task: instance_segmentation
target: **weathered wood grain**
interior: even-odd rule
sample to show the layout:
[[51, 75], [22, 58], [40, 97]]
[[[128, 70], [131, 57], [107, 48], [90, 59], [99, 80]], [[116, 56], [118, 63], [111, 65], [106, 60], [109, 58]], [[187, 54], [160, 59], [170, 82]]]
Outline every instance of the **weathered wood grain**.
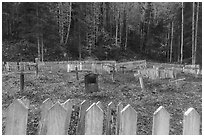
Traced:
[[94, 103], [86, 110], [85, 123], [85, 135], [102, 135], [103, 131], [103, 120], [104, 116], [103, 114], [103, 110]]
[[50, 98], [49, 98], [45, 100], [41, 106], [40, 110], [41, 108], [41, 118], [39, 122], [39, 134], [41, 135], [45, 135], [47, 131], [47, 127], [45, 122], [46, 122], [48, 111], [53, 105], [53, 104]]
[[129, 103], [120, 113], [121, 113], [120, 122], [120, 126], [119, 135], [136, 135], [137, 131], [137, 113], [134, 109], [134, 108], [131, 107]]
[[84, 135], [85, 133], [85, 115], [86, 111], [90, 104], [89, 101], [84, 100], [84, 102], [83, 100], [79, 107], [80, 108], [79, 111], [79, 119], [77, 127], [76, 131], [77, 129], [76, 134], [79, 135]]
[[106, 135], [111, 135], [112, 134], [111, 131], [111, 125], [110, 120], [111, 120], [113, 116], [111, 114], [112, 110], [115, 109], [115, 106], [113, 102], [110, 102], [107, 107], [107, 112], [106, 121], [106, 125], [105, 123], [106, 127]]
[[45, 134], [50, 135], [65, 135], [66, 133], [65, 129], [66, 123], [67, 112], [64, 108], [58, 101], [57, 103], [48, 110], [47, 121], [46, 119], [47, 129], [47, 133]]
[[11, 103], [7, 110], [6, 124], [5, 133], [7, 135], [26, 135], [27, 124], [28, 114], [28, 107], [19, 99], [15, 100], [14, 100], [12, 104]]
[[189, 108], [184, 114], [183, 125], [183, 135], [199, 135], [200, 125], [200, 116], [197, 111], [193, 108]]
[[161, 106], [154, 112], [153, 119], [153, 123], [152, 134], [155, 135], [169, 135], [169, 125], [170, 115], [163, 106]]

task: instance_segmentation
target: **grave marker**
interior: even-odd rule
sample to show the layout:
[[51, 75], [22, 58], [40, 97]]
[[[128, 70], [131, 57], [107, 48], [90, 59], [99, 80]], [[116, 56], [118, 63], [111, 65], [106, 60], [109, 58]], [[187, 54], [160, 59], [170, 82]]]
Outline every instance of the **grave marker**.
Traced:
[[102, 135], [103, 131], [103, 114], [104, 116], [102, 109], [99, 107], [94, 103], [86, 110], [85, 121], [85, 135]]
[[154, 113], [153, 119], [153, 123], [152, 134], [155, 135], [168, 135], [169, 133], [169, 125], [170, 115], [165, 109], [163, 106], [160, 106]]
[[90, 103], [87, 101], [86, 100], [82, 101], [82, 102], [79, 107], [80, 107], [79, 114], [79, 119], [76, 131], [77, 136], [78, 135], [84, 135], [85, 133], [85, 115], [86, 111], [89, 106]]
[[6, 135], [26, 135], [27, 124], [28, 112], [28, 107], [25, 106], [23, 102], [19, 99], [18, 99], [14, 101], [9, 107], [7, 111], [6, 125], [5, 132]]
[[53, 104], [50, 98], [49, 98], [44, 101], [43, 102], [43, 103], [40, 109], [41, 111], [41, 120], [39, 122], [40, 127], [39, 130], [39, 134], [41, 135], [45, 135], [47, 132], [47, 124], [45, 123], [47, 118], [48, 112], [48, 111], [53, 105]]
[[59, 102], [58, 102], [48, 110], [48, 113], [46, 121], [47, 127], [47, 131], [46, 135], [65, 135], [66, 133], [66, 121], [67, 113], [65, 109], [61, 106]]
[[86, 93], [90, 93], [97, 92], [99, 90], [98, 85], [98, 75], [93, 73], [90, 73], [86, 75], [85, 76], [84, 80], [85, 78], [85, 89]]
[[200, 116], [197, 111], [193, 108], [189, 108], [184, 114], [183, 127], [183, 135], [199, 135], [200, 125]]
[[120, 113], [120, 128], [119, 135], [136, 135], [137, 133], [137, 112], [134, 110], [135, 109], [131, 107], [129, 103]]

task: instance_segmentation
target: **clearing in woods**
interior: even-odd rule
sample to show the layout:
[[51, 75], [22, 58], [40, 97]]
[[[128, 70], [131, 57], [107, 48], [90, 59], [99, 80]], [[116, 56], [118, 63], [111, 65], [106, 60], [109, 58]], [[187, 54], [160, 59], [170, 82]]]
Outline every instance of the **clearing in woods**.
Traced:
[[[139, 79], [134, 77], [134, 72], [124, 72], [126, 73], [117, 72], [115, 76], [115, 81], [113, 82], [110, 74], [100, 75], [98, 80], [100, 92], [85, 94], [84, 75], [86, 73], [79, 72], [79, 80], [76, 80], [76, 76], [74, 72], [70, 73], [66, 73], [66, 69], [62, 70], [58, 70], [53, 67], [51, 74], [49, 71], [45, 72], [39, 72], [39, 77], [36, 77], [35, 74], [25, 74], [25, 88], [24, 92], [20, 92], [20, 87], [19, 74], [12, 73], [10, 74], [3, 74], [2, 78], [2, 131], [4, 135], [5, 123], [5, 113], [6, 109], [13, 100], [15, 98], [20, 98], [24, 96], [30, 100], [30, 108], [28, 118], [28, 123], [27, 134], [37, 134], [38, 124], [40, 117], [40, 107], [43, 101], [50, 97], [54, 101], [58, 100], [63, 102], [70, 98], [83, 100], [86, 99], [97, 102], [97, 101], [101, 101], [105, 106], [112, 101], [115, 102], [121, 102], [125, 105], [130, 104], [138, 113], [138, 125], [137, 134], [142, 135], [150, 135], [152, 127], [153, 114], [159, 106], [164, 106], [167, 111], [169, 112], [171, 117], [170, 122], [170, 134], [178, 135], [182, 135], [183, 114], [188, 108], [193, 107], [202, 117], [202, 76], [195, 77], [194, 75], [179, 73], [176, 79], [180, 79], [184, 78], [186, 79], [176, 84], [170, 84], [169, 79], [151, 80], [144, 77], [144, 85], [146, 90], [142, 91], [140, 87]], [[75, 134], [75, 131], [72, 126], [68, 134]]]

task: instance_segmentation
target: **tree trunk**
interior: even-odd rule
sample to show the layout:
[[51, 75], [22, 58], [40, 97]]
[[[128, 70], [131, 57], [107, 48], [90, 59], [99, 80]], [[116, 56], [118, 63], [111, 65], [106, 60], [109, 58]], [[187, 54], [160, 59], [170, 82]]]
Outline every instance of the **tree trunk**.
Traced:
[[[93, 31], [94, 37], [94, 44], [93, 45], [97, 44], [96, 43], [96, 15], [95, 17], [96, 12], [95, 7], [95, 3], [93, 3], [93, 7], [94, 15], [94, 33]], [[92, 50], [92, 47], [91, 48]]]
[[44, 59], [43, 55], [44, 57], [43, 53], [43, 49], [44, 45], [43, 40], [43, 35], [42, 38], [41, 42], [43, 43], [41, 43], [42, 49], [41, 53], [42, 55], [42, 61], [43, 63]]
[[143, 44], [144, 34], [143, 27], [144, 29], [143, 24], [141, 21], [141, 25], [140, 32], [141, 30], [140, 35], [140, 51], [142, 54]]
[[126, 16], [126, 32], [125, 45], [125, 51], [127, 49], [127, 45], [128, 37], [128, 12], [126, 10], [125, 14], [126, 12], [125, 16], [126, 14], [125, 18]]
[[177, 62], [180, 62], [180, 41], [181, 37], [182, 36], [178, 35], [178, 44], [179, 42], [178, 46], [177, 57]]
[[[79, 52], [79, 59], [81, 62], [81, 42], [80, 29], [80, 23], [78, 19], [78, 40], [79, 44], [78, 42], [79, 46], [78, 44], [79, 50], [78, 48]], [[79, 5], [80, 7], [80, 12], [81, 10], [81, 5]]]
[[123, 27], [122, 22], [122, 16], [120, 12], [120, 16], [119, 21], [120, 21], [119, 25], [120, 29], [119, 30], [120, 34], [119, 32], [120, 38], [119, 36], [120, 45], [122, 45], [122, 31]]
[[70, 2], [69, 16], [68, 22], [68, 26], [66, 38], [64, 46], [65, 45], [66, 45], [68, 41], [69, 34], [70, 30], [71, 20], [72, 6], [72, 3]]
[[117, 13], [116, 18], [116, 34], [115, 39], [116, 47], [118, 45], [117, 41], [119, 40], [117, 40], [118, 36], [118, 13], [119, 13], [117, 9], [117, 6], [116, 8], [116, 15]]
[[127, 49], [127, 45], [128, 37], [128, 31], [127, 18], [126, 21], [126, 33], [125, 46], [125, 51]]
[[167, 39], [166, 43], [167, 47], [166, 53], [167, 63], [169, 60], [169, 28], [168, 26], [167, 35]]
[[62, 6], [62, 2], [60, 2], [59, 5], [59, 19], [60, 29], [59, 27], [60, 31], [60, 38], [61, 36], [60, 41], [60, 45], [64, 45], [64, 23], [63, 19]]
[[199, 9], [199, 2], [197, 2], [197, 8], [196, 21], [195, 35], [195, 54], [194, 52], [195, 56], [195, 64], [196, 62], [197, 48], [197, 37], [198, 33], [197, 35], [198, 31], [198, 23]]
[[183, 62], [183, 29], [184, 25], [182, 24], [184, 24], [184, 20], [183, 9], [184, 9], [183, 2], [182, 3], [182, 17], [181, 30], [181, 60], [180, 60], [182, 64]]
[[81, 41], [80, 30], [80, 26], [79, 29], [78, 34], [79, 32], [78, 36], [79, 34], [78, 38], [79, 36], [79, 59], [81, 62]]
[[40, 61], [40, 39], [38, 34], [37, 39], [38, 51], [38, 58]]
[[192, 7], [193, 5], [193, 9], [192, 13], [193, 11], [192, 18], [192, 65], [195, 65], [195, 61], [194, 58], [195, 54], [194, 53], [194, 46], [195, 42], [194, 44], [195, 36], [194, 30], [195, 32], [194, 23], [194, 12], [195, 4], [194, 1]]
[[[40, 61], [40, 39], [39, 32], [39, 28], [37, 28], [37, 32], [38, 30], [37, 34], [37, 38], [38, 52], [38, 58]], [[37, 16], [37, 26], [39, 26], [39, 16], [38, 3], [37, 4], [36, 14]]]
[[170, 47], [171, 45], [170, 50], [170, 62], [172, 62], [172, 58], [173, 48], [173, 38], [174, 24], [172, 20], [172, 24], [171, 37], [171, 43]]

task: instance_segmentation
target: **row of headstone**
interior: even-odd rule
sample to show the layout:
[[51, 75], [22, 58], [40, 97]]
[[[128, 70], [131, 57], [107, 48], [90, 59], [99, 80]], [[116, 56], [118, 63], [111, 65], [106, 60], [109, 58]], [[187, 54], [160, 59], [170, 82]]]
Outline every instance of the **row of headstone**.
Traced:
[[13, 71], [11, 72], [15, 71], [19, 71], [21, 70], [28, 71], [32, 71], [36, 70], [36, 63], [28, 62], [3, 62], [2, 66], [2, 70], [5, 71]]
[[166, 69], [152, 68], [148, 68], [146, 69], [142, 69], [138, 70], [138, 73], [134, 75], [140, 74], [138, 75], [142, 75], [143, 77], [147, 77], [147, 78], [151, 79], [155, 80], [153, 79], [158, 79], [173, 78], [171, 79], [176, 78], [176, 71], [175, 71], [172, 69]]
[[101, 64], [103, 63], [99, 64], [98, 62], [98, 64], [90, 63], [82, 63], [78, 64], [68, 64], [67, 67], [67, 72], [71, 72], [76, 70], [76, 66], [79, 72], [80, 71], [89, 71], [101, 74], [104, 73], [109, 73], [113, 70], [114, 66], [107, 64]]
[[106, 72], [110, 73], [112, 71], [120, 71], [120, 70], [124, 71], [128, 70], [139, 69], [146, 68], [146, 60], [143, 60], [139, 61], [135, 61], [129, 62], [117, 63], [114, 61], [79, 61], [69, 61], [67, 67], [67, 72], [70, 72], [75, 71], [76, 67], [77, 67], [79, 71], [90, 71], [98, 73], [101, 73], [99, 74]]
[[194, 74], [199, 75], [197, 74], [202, 74], [202, 70], [201, 70], [199, 65], [187, 65], [175, 64], [161, 63], [157, 63], [159, 64], [155, 63], [153, 64], [160, 68], [171, 69], [173, 68], [175, 71], [182, 72], [190, 74]]
[[202, 74], [202, 70], [201, 72], [200, 67], [199, 65], [185, 65], [187, 66], [183, 67], [182, 72], [190, 74], [196, 74], [197, 75]]

